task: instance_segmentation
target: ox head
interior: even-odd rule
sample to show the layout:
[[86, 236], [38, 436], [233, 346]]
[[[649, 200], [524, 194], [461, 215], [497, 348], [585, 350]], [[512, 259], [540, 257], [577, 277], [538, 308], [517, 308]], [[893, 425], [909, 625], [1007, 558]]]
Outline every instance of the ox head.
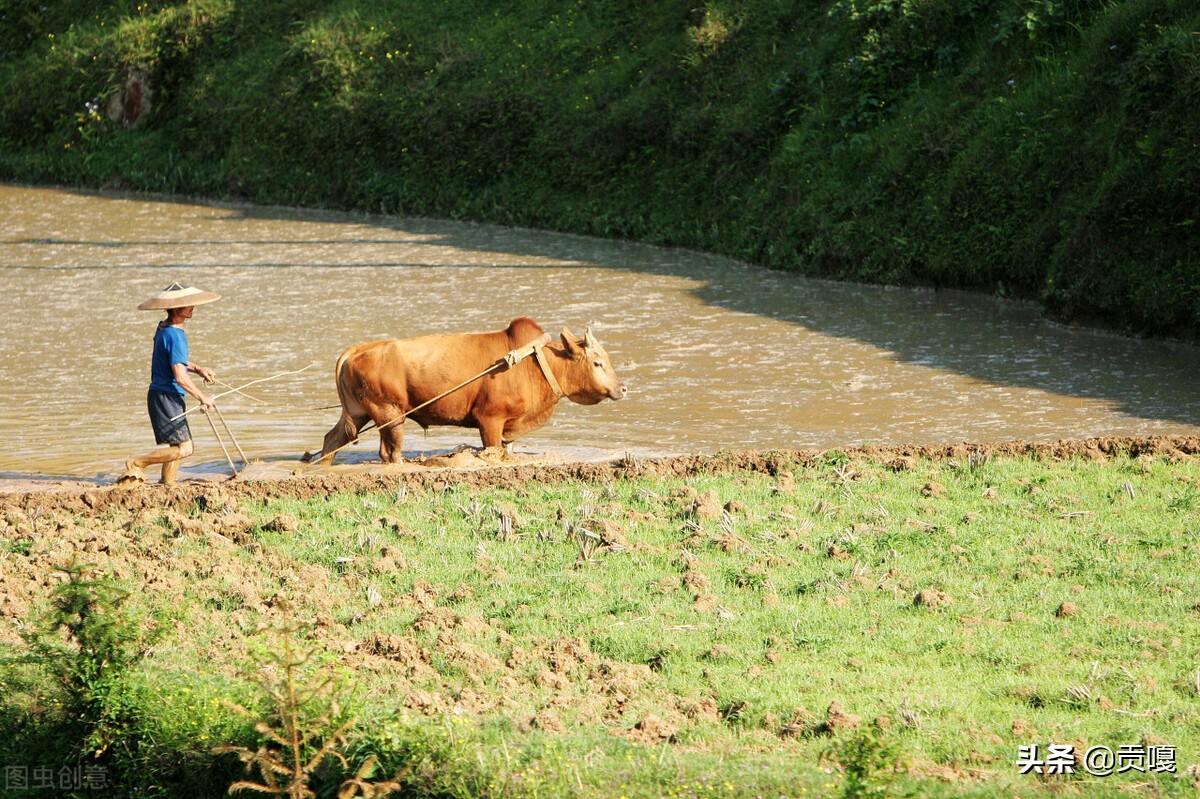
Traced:
[[561, 341], [570, 360], [568, 387], [564, 386], [569, 399], [579, 404], [590, 405], [596, 404], [605, 399], [619, 400], [626, 396], [627, 386], [617, 378], [608, 354], [593, 335], [589, 327], [582, 338], [577, 337], [565, 326], [561, 332]]

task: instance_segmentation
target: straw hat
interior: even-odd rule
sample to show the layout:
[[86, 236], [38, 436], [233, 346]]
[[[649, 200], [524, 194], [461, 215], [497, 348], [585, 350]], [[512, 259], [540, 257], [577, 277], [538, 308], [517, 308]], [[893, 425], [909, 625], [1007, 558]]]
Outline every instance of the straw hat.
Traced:
[[139, 310], [164, 310], [199, 305], [214, 302], [222, 297], [218, 294], [205, 291], [189, 286], [184, 286], [176, 282], [138, 305]]

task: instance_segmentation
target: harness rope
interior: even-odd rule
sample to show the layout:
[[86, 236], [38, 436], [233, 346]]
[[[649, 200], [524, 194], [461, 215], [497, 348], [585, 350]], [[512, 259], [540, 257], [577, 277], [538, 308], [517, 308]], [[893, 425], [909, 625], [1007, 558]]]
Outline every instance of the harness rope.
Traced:
[[[241, 393], [241, 390], [251, 386], [281, 377], [306, 371], [317, 364], [310, 364], [300, 369], [281, 372], [273, 375], [248, 382], [224, 392], [218, 394], [211, 398], [215, 404], [216, 400], [233, 393]], [[167, 421], [175, 421], [203, 408], [203, 405], [196, 405], [182, 413], [178, 414]]]
[[[565, 394], [550, 368], [544, 352], [544, 346], [536, 346], [533, 353], [542, 372], [550, 386], [555, 393], [556, 399], [561, 399]], [[548, 339], [548, 335], [543, 336]]]
[[264, 400], [244, 392], [240, 390], [228, 383], [218, 378], [213, 377], [212, 382], [229, 389], [234, 392], [239, 394], [259, 404], [270, 404]]
[[[539, 367], [558, 399], [566, 395], [551, 370], [543, 350], [550, 340], [549, 334], [544, 334], [532, 343], [510, 351], [486, 369], [427, 401], [374, 428], [377, 432], [406, 420], [408, 416], [449, 395], [492, 372], [496, 371], [502, 367], [511, 368], [529, 356], [534, 355]], [[314, 454], [305, 454], [304, 463], [315, 463], [327, 457], [331, 457], [343, 449], [356, 443], [362, 433], [370, 429], [372, 422], [370, 421], [359, 429], [353, 439], [328, 452], [320, 451]]]

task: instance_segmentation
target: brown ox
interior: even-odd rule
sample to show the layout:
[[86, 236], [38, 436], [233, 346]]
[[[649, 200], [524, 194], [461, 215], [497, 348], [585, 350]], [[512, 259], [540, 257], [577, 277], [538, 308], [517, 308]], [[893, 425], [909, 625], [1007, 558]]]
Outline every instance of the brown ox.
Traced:
[[[543, 329], [529, 317], [518, 317], [504, 331], [426, 336], [411, 339], [371, 341], [350, 346], [339, 358], [334, 372], [342, 408], [341, 418], [325, 436], [322, 452], [326, 454], [354, 440], [369, 418], [381, 429], [379, 454], [385, 463], [401, 461], [402, 423], [382, 426], [496, 363], [510, 351], [543, 338]], [[559, 398], [532, 355], [511, 367], [492, 372], [407, 417], [423, 426], [446, 425], [478, 428], [485, 448], [502, 446], [543, 425], [552, 415]], [[617, 400], [625, 396], [627, 388], [615, 375], [609, 356], [589, 330], [579, 339], [564, 327], [558, 344], [544, 346], [547, 364], [567, 399], [589, 406], [607, 398]], [[333, 455], [325, 455], [321, 462], [332, 463]]]

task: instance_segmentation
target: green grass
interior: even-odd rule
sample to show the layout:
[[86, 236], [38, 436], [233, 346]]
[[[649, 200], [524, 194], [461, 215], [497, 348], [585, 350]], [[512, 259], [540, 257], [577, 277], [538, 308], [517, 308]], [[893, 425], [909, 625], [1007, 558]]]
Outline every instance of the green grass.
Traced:
[[[249, 4], [229, 0], [68, 2], [12, 0], [0, 17], [0, 177], [233, 197], [258, 201], [485, 220], [699, 248], [809, 274], [878, 282], [960, 287], [1034, 298], [1061, 318], [1090, 320], [1138, 331], [1194, 337], [1200, 328], [1200, 268], [1194, 187], [1200, 184], [1200, 149], [1193, 134], [1200, 87], [1200, 9], [1186, 0], [1000, 0], [829, 0], [802, 4], [757, 0], [641, 4], [521, 2], [498, 9], [489, 3], [321, 2], [302, 0]], [[134, 66], [151, 77], [154, 110], [133, 130], [109, 120], [103, 110]]]
[[[1090, 795], [1136, 793], [1146, 781], [1164, 795], [1191, 795], [1185, 769], [1200, 760], [1197, 615], [1200, 460], [1136, 459], [919, 461], [907, 472], [843, 458], [792, 470], [794, 485], [755, 472], [672, 480], [643, 478], [607, 484], [532, 484], [520, 488], [361, 495], [243, 505], [251, 525], [239, 544], [213, 532], [178, 532], [178, 518], [116, 516], [41, 536], [3, 559], [6, 580], [36, 579], [77, 549], [133, 590], [134, 609], [157, 620], [166, 636], [128, 678], [128, 701], [138, 708], [140, 745], [124, 777], [148, 780], [178, 796], [180, 768], [192, 785], [217, 785], [232, 766], [213, 762], [208, 748], [219, 742], [253, 742], [249, 726], [220, 703], [234, 700], [267, 712], [244, 673], [254, 648], [272, 645], [261, 629], [301, 622], [307, 643], [345, 676], [348, 697], [366, 736], [355, 751], [377, 753], [387, 770], [402, 768], [412, 796], [696, 796], [853, 795], [843, 775], [857, 732], [819, 729], [835, 702], [894, 751], [899, 770], [868, 771], [868, 782], [899, 795], [1030, 795], [1055, 786], [1015, 774], [1018, 744], [1060, 742], [1117, 745], [1149, 741], [1177, 746], [1179, 774], [1067, 779]], [[8, 760], [38, 757], [14, 718], [50, 725], [53, 715], [30, 687], [7, 698]], [[565, 529], [586, 526], [611, 542], [586, 561]], [[709, 491], [736, 505], [724, 518], [697, 518], [690, 508]], [[951, 602], [939, 607], [913, 604], [918, 591], [942, 591]], [[292, 533], [262, 529], [280, 513], [299, 520]], [[226, 524], [195, 511], [205, 529]], [[516, 520], [510, 532], [501, 532], [502, 514]]]

